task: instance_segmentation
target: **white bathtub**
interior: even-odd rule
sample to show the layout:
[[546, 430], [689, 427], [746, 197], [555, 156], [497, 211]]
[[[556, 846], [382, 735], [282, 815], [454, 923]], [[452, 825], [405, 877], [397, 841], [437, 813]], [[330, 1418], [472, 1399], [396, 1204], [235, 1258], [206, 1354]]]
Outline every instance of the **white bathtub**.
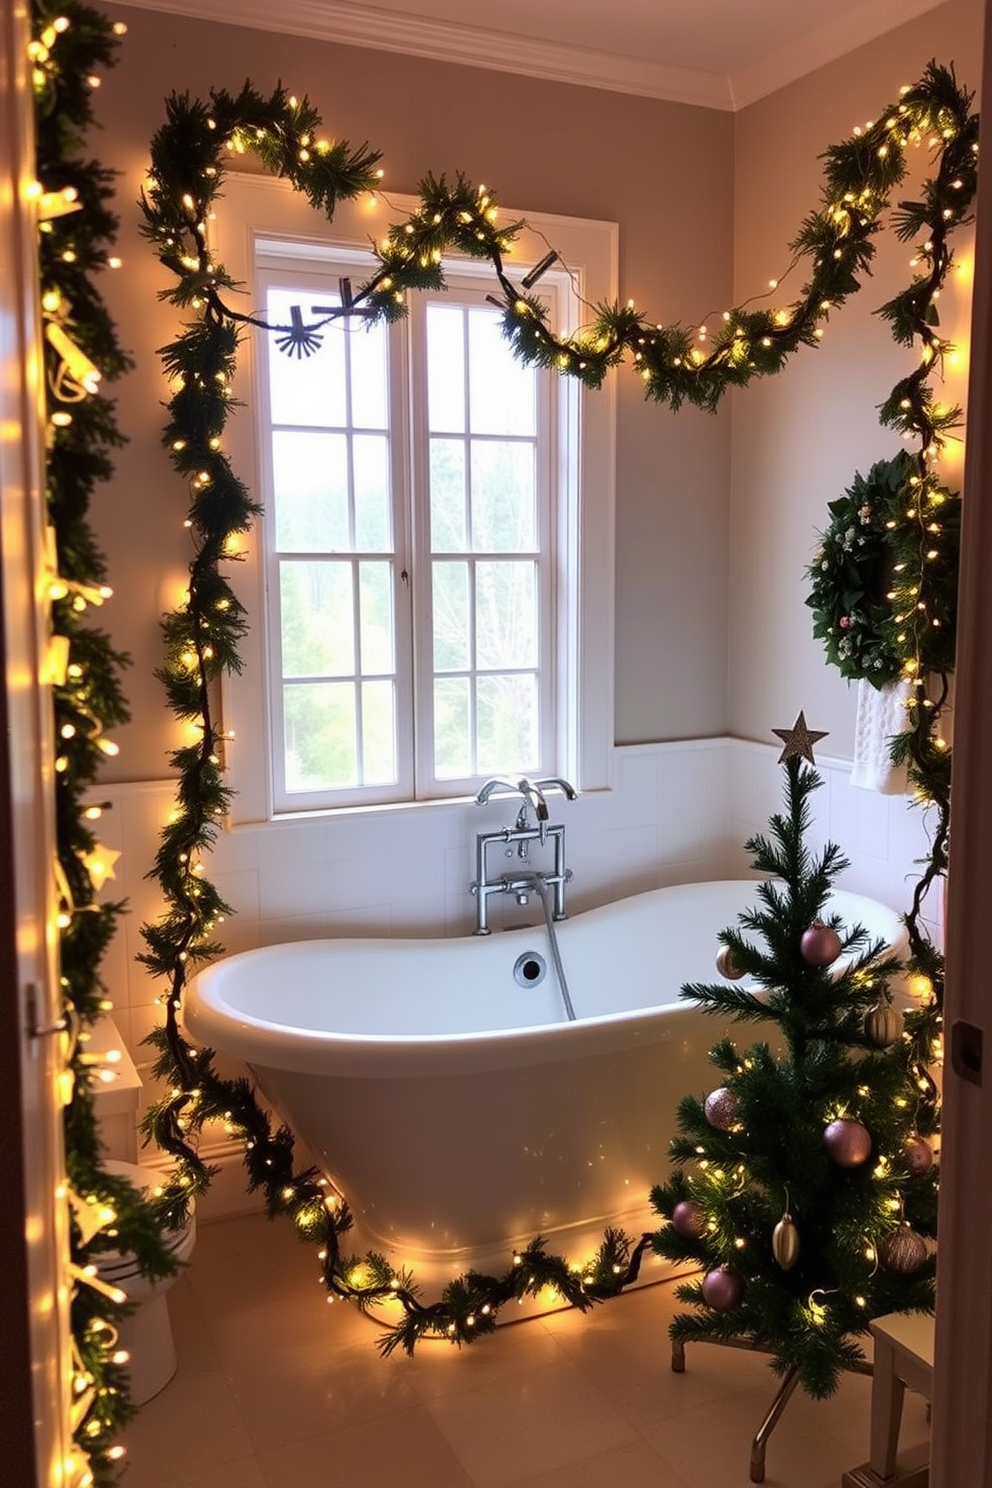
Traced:
[[[193, 1039], [249, 1063], [261, 1088], [348, 1200], [357, 1224], [349, 1249], [378, 1249], [433, 1282], [472, 1268], [503, 1274], [515, 1245], [543, 1233], [554, 1251], [583, 1260], [610, 1224], [636, 1235], [657, 1223], [648, 1203], [649, 1188], [666, 1177], [677, 1102], [687, 1091], [702, 1095], [719, 1082], [706, 1051], [726, 1029], [676, 996], [683, 982], [716, 980], [717, 933], [754, 901], [754, 880], [703, 883], [661, 889], [616, 902], [559, 924], [556, 931], [577, 1020], [566, 1021], [544, 927], [447, 940], [333, 939], [277, 945], [230, 956], [199, 973], [188, 990], [184, 1017]], [[897, 913], [863, 896], [837, 892], [829, 907], [901, 952], [906, 936]], [[517, 985], [513, 968], [522, 956], [530, 967], [543, 956], [548, 971], [539, 984]], [[764, 1035], [753, 1025], [740, 1030], [745, 1046]]]

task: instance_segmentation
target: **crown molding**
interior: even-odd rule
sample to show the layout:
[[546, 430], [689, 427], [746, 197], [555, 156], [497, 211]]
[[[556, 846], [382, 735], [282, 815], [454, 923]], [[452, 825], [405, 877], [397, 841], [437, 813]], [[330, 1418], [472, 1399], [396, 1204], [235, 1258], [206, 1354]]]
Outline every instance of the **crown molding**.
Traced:
[[945, 0], [865, 0], [817, 23], [808, 33], [730, 74], [673, 65], [664, 62], [421, 17], [343, 0], [282, 0], [276, 19], [267, 0], [125, 0], [126, 6], [325, 41], [400, 54], [727, 111], [738, 110], [942, 4]]
[[270, 6], [262, 0], [127, 0], [127, 5], [205, 20], [307, 37], [577, 85], [730, 111], [733, 105], [729, 79], [725, 74], [669, 65], [656, 61], [428, 19], [363, 5], [357, 7], [342, 0], [281, 0], [277, 21]]

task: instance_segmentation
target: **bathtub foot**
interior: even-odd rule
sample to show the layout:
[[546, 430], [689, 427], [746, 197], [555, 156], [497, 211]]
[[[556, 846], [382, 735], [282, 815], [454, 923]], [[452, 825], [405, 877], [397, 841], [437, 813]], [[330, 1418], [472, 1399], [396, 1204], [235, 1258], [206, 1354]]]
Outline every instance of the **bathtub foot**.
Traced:
[[753, 1483], [762, 1483], [765, 1478], [765, 1454], [767, 1442], [798, 1382], [798, 1366], [793, 1365], [786, 1374], [764, 1419], [756, 1431], [751, 1447], [750, 1478]]

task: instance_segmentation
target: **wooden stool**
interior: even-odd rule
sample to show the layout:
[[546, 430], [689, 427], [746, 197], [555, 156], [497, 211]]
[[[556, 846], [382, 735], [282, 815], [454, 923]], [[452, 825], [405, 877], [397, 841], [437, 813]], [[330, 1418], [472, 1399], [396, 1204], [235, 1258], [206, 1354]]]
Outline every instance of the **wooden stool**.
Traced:
[[905, 1388], [913, 1389], [929, 1402], [932, 1398], [934, 1335], [934, 1317], [922, 1314], [894, 1313], [873, 1320], [870, 1325], [874, 1340], [874, 1362], [871, 1400], [870, 1455], [868, 1463], [844, 1475], [842, 1488], [877, 1488], [884, 1484], [900, 1488], [925, 1488], [930, 1478], [926, 1461], [907, 1463], [896, 1477], [898, 1443]]

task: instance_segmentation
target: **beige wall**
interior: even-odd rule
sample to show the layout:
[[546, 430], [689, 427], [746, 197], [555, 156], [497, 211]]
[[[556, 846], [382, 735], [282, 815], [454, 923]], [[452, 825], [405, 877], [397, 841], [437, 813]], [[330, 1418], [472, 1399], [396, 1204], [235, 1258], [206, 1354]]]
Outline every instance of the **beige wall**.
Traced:
[[[110, 5], [106, 12], [129, 22], [119, 67], [105, 80], [99, 100], [104, 133], [97, 139], [101, 157], [118, 169], [124, 269], [107, 285], [111, 310], [138, 367], [119, 387], [120, 421], [131, 442], [118, 458], [116, 479], [98, 499], [95, 518], [117, 594], [106, 622], [136, 663], [125, 679], [135, 721], [118, 735], [123, 750], [113, 769], [118, 780], [160, 777], [175, 737], [152, 672], [160, 657], [157, 619], [179, 592], [187, 552], [182, 525], [186, 497], [158, 445], [162, 380], [154, 350], [173, 335], [172, 312], [154, 300], [166, 277], [137, 231], [134, 203], [146, 164], [150, 137], [164, 120], [164, 97], [174, 89], [205, 99], [211, 86], [237, 89], [247, 77], [263, 92], [278, 83], [312, 98], [330, 132], [383, 150], [387, 188], [410, 192], [427, 171], [465, 174], [496, 189], [502, 202], [517, 207], [619, 222], [622, 290], [659, 319], [695, 316], [724, 301], [730, 291], [733, 121], [729, 114], [281, 36]], [[617, 735], [622, 742], [718, 734], [725, 728], [726, 544], [730, 411], [715, 418], [690, 413], [678, 418], [643, 401], [639, 382], [629, 370], [620, 374], [618, 446]]]
[[[728, 724], [732, 734], [767, 739], [769, 727], [789, 723], [802, 706], [812, 727], [830, 730], [829, 754], [851, 756], [857, 691], [825, 664], [821, 644], [812, 639], [803, 574], [829, 516], [826, 503], [842, 493], [856, 472], [896, 452], [899, 439], [878, 424], [876, 410], [897, 380], [912, 370], [917, 354], [896, 346], [874, 310], [907, 284], [911, 251], [886, 233], [879, 241], [875, 272], [862, 291], [832, 317], [820, 349], [800, 352], [784, 375], [734, 395], [730, 533]], [[735, 179], [735, 294], [738, 299], [759, 291], [787, 265], [786, 245], [819, 199], [821, 151], [882, 110], [904, 84], [917, 81], [930, 58], [954, 64], [959, 81], [974, 91], [980, 84], [983, 7], [979, 0], [953, 1], [741, 112], [737, 117]], [[942, 335], [967, 341], [970, 277], [963, 275], [941, 300]], [[943, 461], [945, 479], [955, 490], [962, 488], [960, 448]], [[948, 380], [953, 400], [964, 402], [966, 359]], [[968, 228], [956, 234], [956, 253], [971, 266], [973, 235]], [[894, 195], [908, 197], [926, 158], [913, 151], [913, 178]], [[806, 276], [799, 270], [786, 283], [797, 291]]]
[[[138, 366], [118, 387], [121, 423], [131, 442], [117, 459], [117, 477], [97, 499], [95, 520], [118, 596], [105, 613], [114, 638], [135, 657], [125, 682], [135, 715], [110, 779], [160, 778], [176, 736], [152, 672], [160, 656], [158, 618], [180, 595], [188, 551], [182, 524], [186, 496], [159, 447], [161, 377], [155, 350], [174, 333], [173, 313], [154, 300], [166, 277], [138, 232], [134, 201], [168, 91], [205, 98], [211, 86], [237, 88], [246, 77], [264, 91], [280, 81], [316, 102], [331, 132], [382, 149], [388, 187], [411, 192], [424, 172], [464, 172], [516, 207], [615, 220], [620, 224], [621, 292], [659, 320], [691, 322], [729, 303], [733, 267], [737, 299], [756, 294], [787, 265], [789, 241], [820, 195], [820, 153], [919, 76], [929, 57], [953, 63], [969, 87], [980, 81], [981, 0], [955, 0], [735, 115], [116, 7], [106, 8], [129, 23], [120, 65], [101, 89], [101, 157], [118, 169], [124, 271], [107, 279], [110, 307]], [[875, 277], [832, 319], [820, 350], [800, 352], [784, 375], [744, 390], [716, 418], [687, 408], [678, 416], [644, 401], [632, 372], [620, 370], [617, 511], [617, 741], [632, 742], [722, 734], [762, 739], [804, 707], [813, 726], [830, 729], [830, 753], [852, 752], [855, 696], [813, 642], [803, 574], [832, 500], [859, 470], [895, 451], [895, 438], [877, 425], [875, 409], [911, 362], [871, 311], [906, 282], [909, 253], [887, 233], [880, 242]], [[959, 292], [943, 300], [944, 331], [964, 337], [968, 296]], [[946, 477], [960, 484], [960, 458], [951, 456]], [[958, 251], [970, 260], [967, 230]], [[786, 283], [799, 291], [801, 269]]]

